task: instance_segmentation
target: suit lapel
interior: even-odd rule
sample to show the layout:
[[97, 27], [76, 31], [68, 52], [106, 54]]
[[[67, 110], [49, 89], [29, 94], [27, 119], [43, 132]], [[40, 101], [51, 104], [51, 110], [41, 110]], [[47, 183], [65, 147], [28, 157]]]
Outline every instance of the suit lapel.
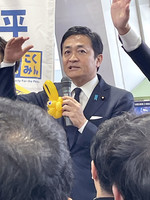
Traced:
[[107, 101], [109, 94], [110, 86], [102, 79], [100, 75], [98, 75], [99, 81], [99, 82], [93, 91], [87, 104], [84, 110], [84, 114], [87, 119], [89, 120], [92, 115], [98, 110], [102, 109], [103, 105]]

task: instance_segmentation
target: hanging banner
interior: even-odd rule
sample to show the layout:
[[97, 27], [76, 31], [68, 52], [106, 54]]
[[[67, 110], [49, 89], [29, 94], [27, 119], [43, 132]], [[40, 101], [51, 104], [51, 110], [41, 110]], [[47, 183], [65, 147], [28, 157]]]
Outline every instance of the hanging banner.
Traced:
[[0, 0], [0, 36], [7, 40], [7, 41], [13, 37], [18, 37], [22, 36], [26, 37], [29, 36], [30, 38], [23, 46], [31, 44], [35, 46], [31, 50], [26, 53], [20, 61], [20, 66], [18, 71], [16, 74], [16, 84], [24, 88], [29, 91], [37, 91], [42, 90], [44, 82], [47, 80], [53, 81], [53, 77], [54, 71], [53, 67], [54, 61], [54, 40], [55, 32], [54, 34], [55, 28], [55, 0], [43, 0], [45, 1], [37, 0], [22, 0], [18, 1], [6, 0]]

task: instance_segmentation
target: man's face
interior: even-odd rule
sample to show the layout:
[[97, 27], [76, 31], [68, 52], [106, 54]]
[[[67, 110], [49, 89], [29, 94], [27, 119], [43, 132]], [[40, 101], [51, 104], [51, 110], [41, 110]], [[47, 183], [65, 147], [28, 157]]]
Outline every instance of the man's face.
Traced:
[[77, 86], [81, 86], [88, 82], [89, 81], [94, 78], [97, 72], [97, 68], [98, 68], [100, 64], [102, 59], [99, 58], [103, 58], [99, 56], [96, 58], [94, 58], [94, 53], [90, 39], [86, 36], [82, 35], [72, 35], [65, 40], [63, 44], [62, 54], [64, 70], [67, 76], [72, 79], [72, 80]]

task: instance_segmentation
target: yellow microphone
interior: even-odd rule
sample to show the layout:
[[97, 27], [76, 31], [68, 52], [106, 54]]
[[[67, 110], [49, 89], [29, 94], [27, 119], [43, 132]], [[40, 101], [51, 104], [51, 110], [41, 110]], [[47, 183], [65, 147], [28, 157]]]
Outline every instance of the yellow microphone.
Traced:
[[43, 87], [49, 99], [48, 103], [47, 101], [48, 112], [50, 115], [57, 119], [58, 118], [62, 117], [62, 104], [63, 102], [62, 97], [59, 96], [58, 93], [57, 89], [53, 82], [49, 80], [48, 80], [44, 83]]

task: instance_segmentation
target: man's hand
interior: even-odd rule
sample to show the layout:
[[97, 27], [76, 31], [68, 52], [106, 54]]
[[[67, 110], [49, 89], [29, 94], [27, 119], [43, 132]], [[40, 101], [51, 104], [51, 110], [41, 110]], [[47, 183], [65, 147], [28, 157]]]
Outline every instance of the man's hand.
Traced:
[[118, 31], [119, 34], [122, 35], [126, 34], [130, 29], [130, 27], [128, 23], [129, 19], [130, 9], [129, 10], [130, 1], [132, 0], [114, 0], [112, 1], [111, 10], [111, 14], [112, 20], [114, 25]]
[[4, 53], [4, 57], [3, 62], [8, 63], [13, 63], [20, 59], [25, 53], [33, 47], [33, 45], [29, 45], [24, 48], [22, 48], [23, 43], [29, 39], [29, 37], [16, 37], [18, 38], [13, 38], [8, 41], [6, 45]]
[[69, 117], [73, 124], [73, 125], [79, 129], [83, 126], [86, 121], [86, 119], [83, 113], [83, 111], [81, 107], [81, 104], [78, 102], [73, 98], [68, 96], [64, 96], [63, 98], [62, 96], [63, 102], [63, 106], [62, 115], [65, 116]]

